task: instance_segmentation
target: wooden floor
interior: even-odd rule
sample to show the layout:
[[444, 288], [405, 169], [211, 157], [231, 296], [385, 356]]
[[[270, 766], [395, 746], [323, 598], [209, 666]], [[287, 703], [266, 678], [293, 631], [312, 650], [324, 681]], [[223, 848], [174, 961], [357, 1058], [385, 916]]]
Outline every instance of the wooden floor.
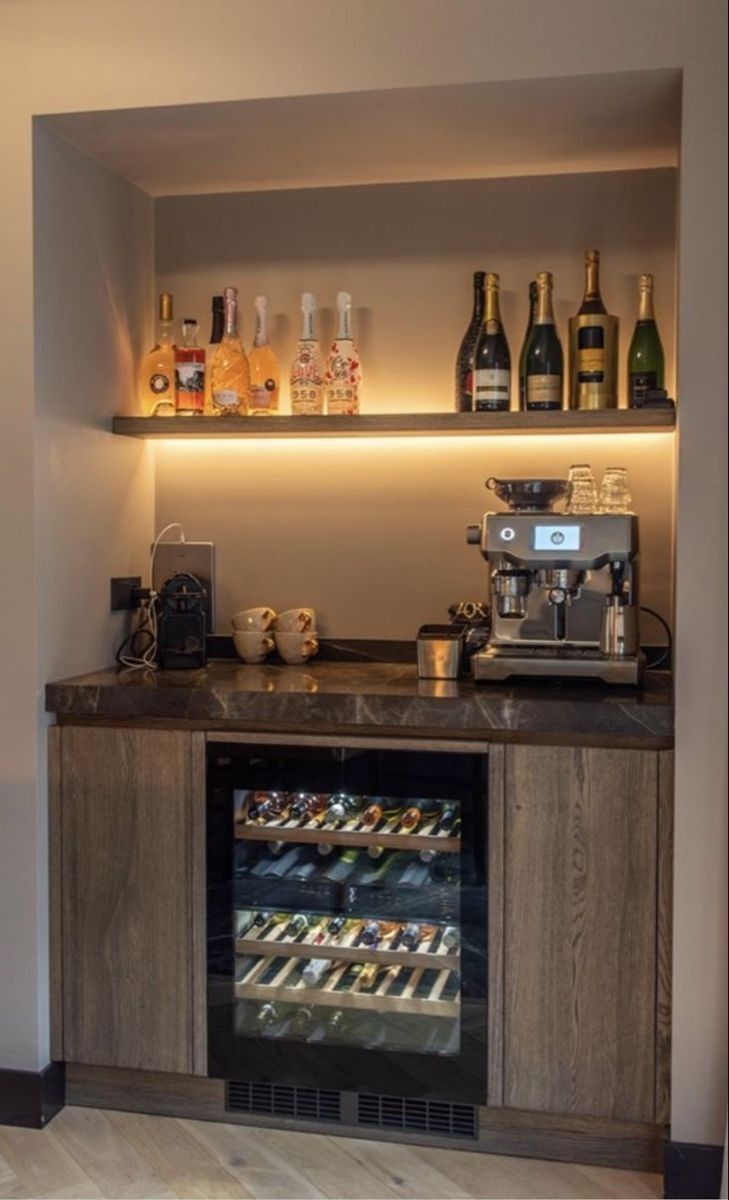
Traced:
[[83, 1108], [66, 1107], [43, 1132], [0, 1126], [0, 1199], [106, 1197], [118, 1200], [137, 1198], [189, 1197], [207, 1200], [218, 1197], [292, 1200], [323, 1197], [348, 1200], [402, 1197], [411, 1200], [438, 1200], [448, 1198], [572, 1198], [613, 1197], [635, 1199], [661, 1196], [661, 1177], [632, 1172], [376, 1142], [260, 1129]]

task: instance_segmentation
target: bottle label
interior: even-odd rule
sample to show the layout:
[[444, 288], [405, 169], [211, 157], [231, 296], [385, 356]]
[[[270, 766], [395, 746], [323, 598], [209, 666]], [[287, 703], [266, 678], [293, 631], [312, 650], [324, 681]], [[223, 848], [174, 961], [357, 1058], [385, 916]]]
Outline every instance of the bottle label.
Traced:
[[292, 412], [296, 415], [314, 415], [321, 414], [323, 410], [322, 391], [321, 383], [317, 384], [308, 384], [304, 382], [296, 384], [292, 381], [291, 388], [291, 400]]
[[241, 397], [238, 392], [233, 389], [218, 389], [213, 394], [213, 405], [222, 412], [237, 412], [241, 402]]
[[491, 369], [477, 368], [473, 374], [474, 397], [476, 409], [481, 411], [494, 410], [501, 411], [508, 410], [510, 402], [510, 371], [503, 369]]
[[327, 411], [330, 415], [356, 415], [359, 411], [359, 388], [361, 381], [361, 371], [358, 359], [352, 352], [353, 348], [350, 341], [345, 344], [335, 341], [330, 352], [326, 374], [326, 389]]
[[197, 362], [177, 362], [175, 368], [176, 408], [179, 410], [202, 412], [204, 408], [205, 372], [204, 364]]
[[606, 365], [604, 341], [604, 330], [601, 325], [579, 327], [578, 333], [577, 362], [577, 375], [579, 383], [604, 383]]
[[558, 375], [529, 375], [526, 380], [526, 401], [527, 407], [536, 406], [554, 408], [560, 408], [562, 400], [562, 377]]
[[629, 395], [628, 402], [630, 406], [640, 402], [644, 399], [648, 390], [653, 390], [658, 387], [657, 374], [654, 370], [653, 372], [629, 372]]
[[162, 396], [170, 391], [171, 381], [169, 376], [161, 372], [156, 372], [150, 377], [149, 384], [150, 391], [157, 396]]
[[267, 378], [261, 383], [251, 383], [249, 394], [249, 409], [261, 411], [275, 411], [278, 406], [278, 393], [276, 381], [272, 378]]

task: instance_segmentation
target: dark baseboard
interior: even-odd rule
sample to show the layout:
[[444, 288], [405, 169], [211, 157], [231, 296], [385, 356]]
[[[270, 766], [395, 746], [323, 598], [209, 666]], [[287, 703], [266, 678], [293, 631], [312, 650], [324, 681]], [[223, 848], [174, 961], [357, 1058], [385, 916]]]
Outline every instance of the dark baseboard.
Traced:
[[0, 1069], [0, 1125], [13, 1125], [34, 1128], [43, 1128], [65, 1104], [65, 1063], [53, 1062], [41, 1072]]
[[714, 1200], [719, 1197], [721, 1181], [724, 1148], [720, 1146], [673, 1142], [667, 1142], [665, 1147], [664, 1166], [664, 1197], [668, 1200]]

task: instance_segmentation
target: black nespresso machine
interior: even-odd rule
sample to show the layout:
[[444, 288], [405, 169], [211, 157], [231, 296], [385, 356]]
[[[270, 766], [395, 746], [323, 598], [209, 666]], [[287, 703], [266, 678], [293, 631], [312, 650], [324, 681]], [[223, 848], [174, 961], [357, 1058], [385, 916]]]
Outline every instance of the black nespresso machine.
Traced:
[[169, 578], [164, 584], [158, 599], [157, 661], [161, 669], [195, 669], [205, 667], [207, 662], [206, 638], [207, 634], [205, 606], [207, 595], [204, 587], [193, 574], [179, 573]]

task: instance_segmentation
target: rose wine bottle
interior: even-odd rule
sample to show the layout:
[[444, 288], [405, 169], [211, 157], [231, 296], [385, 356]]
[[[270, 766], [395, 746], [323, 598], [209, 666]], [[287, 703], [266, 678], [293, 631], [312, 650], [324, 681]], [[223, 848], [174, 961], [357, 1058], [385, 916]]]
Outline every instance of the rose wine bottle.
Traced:
[[280, 383], [280, 372], [279, 365], [268, 338], [268, 302], [266, 296], [258, 295], [255, 300], [255, 328], [253, 345], [249, 355], [250, 385], [249, 402], [249, 414], [255, 416], [263, 416], [275, 414], [278, 410]]
[[485, 302], [484, 283], [486, 276], [484, 271], [476, 271], [473, 276], [473, 304], [472, 315], [461, 342], [456, 362], [455, 399], [455, 412], [470, 412], [473, 408], [473, 356], [482, 322]]
[[484, 318], [474, 353], [474, 404], [476, 411], [509, 411], [510, 405], [511, 362], [509, 348], [500, 314], [499, 299], [499, 275], [488, 272], [486, 279], [486, 301]]
[[158, 326], [157, 339], [155, 345], [143, 359], [140, 370], [139, 385], [140, 407], [144, 416], [172, 416], [175, 412], [175, 352], [173, 322], [173, 296], [169, 293], [164, 292], [159, 295]]
[[237, 331], [237, 288], [227, 286], [224, 290], [225, 323], [223, 336], [210, 365], [213, 409], [216, 415], [247, 414], [250, 382], [249, 363]]
[[197, 345], [198, 324], [195, 318], [184, 318], [182, 324], [182, 344], [175, 347], [175, 400], [176, 414], [180, 416], [203, 416], [205, 393], [205, 349]]
[[290, 380], [291, 407], [293, 415], [318, 415], [323, 413], [324, 401], [324, 362], [320, 346], [315, 334], [314, 321], [316, 302], [314, 295], [310, 293], [303, 293], [301, 300], [301, 308], [303, 316], [303, 324], [296, 357], [291, 365]]
[[628, 406], [633, 407], [640, 404], [648, 390], [664, 388], [664, 353], [655, 318], [653, 306], [653, 275], [645, 274], [639, 277], [639, 312], [628, 354]]
[[337, 296], [338, 324], [337, 333], [330, 350], [325, 377], [326, 410], [329, 415], [355, 415], [359, 413], [360, 394], [362, 379], [361, 365], [358, 352], [354, 343], [351, 330], [351, 295], [346, 292], [339, 292]]

